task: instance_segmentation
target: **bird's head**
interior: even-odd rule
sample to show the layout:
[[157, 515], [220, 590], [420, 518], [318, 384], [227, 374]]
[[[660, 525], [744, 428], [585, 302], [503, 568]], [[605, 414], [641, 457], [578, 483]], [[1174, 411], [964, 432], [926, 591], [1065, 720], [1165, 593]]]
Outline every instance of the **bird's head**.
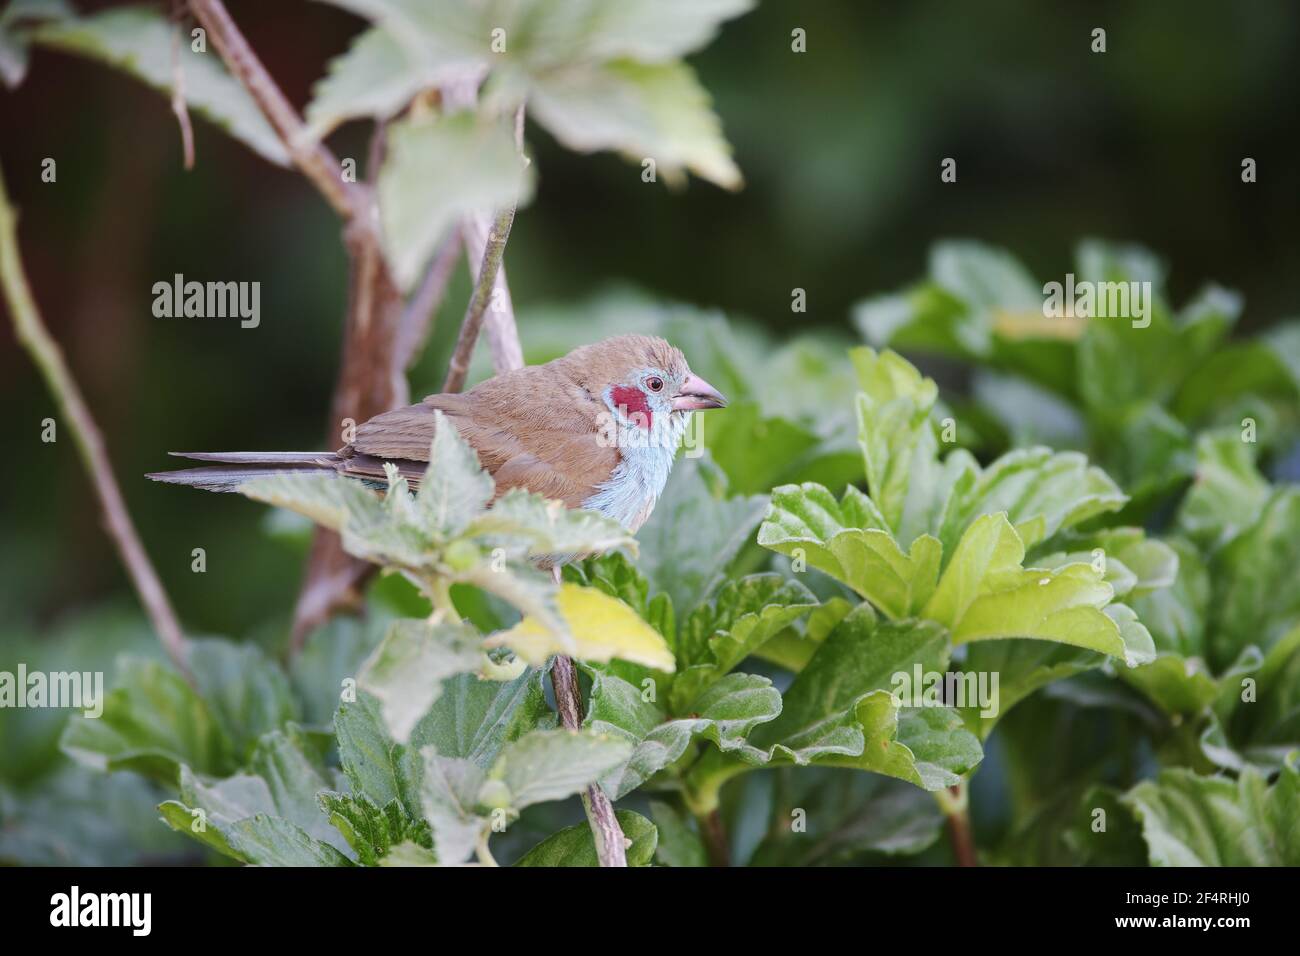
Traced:
[[604, 404], [621, 427], [641, 429], [651, 432], [675, 422], [680, 425], [691, 411], [726, 407], [726, 400], [715, 388], [691, 371], [683, 353], [661, 338], [637, 335], [623, 335], [575, 350], [568, 358], [579, 372], [583, 387]]

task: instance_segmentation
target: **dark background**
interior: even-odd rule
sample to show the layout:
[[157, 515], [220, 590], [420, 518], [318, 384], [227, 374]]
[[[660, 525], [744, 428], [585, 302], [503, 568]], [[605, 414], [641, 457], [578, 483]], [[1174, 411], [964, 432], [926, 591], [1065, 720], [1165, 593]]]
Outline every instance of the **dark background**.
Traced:
[[[517, 219], [506, 260], [526, 346], [530, 308], [581, 301], [616, 281], [789, 334], [813, 326], [847, 328], [851, 303], [917, 279], [933, 240], [961, 235], [1008, 247], [1042, 277], [1062, 274], [1079, 237], [1141, 241], [1166, 258], [1175, 303], [1212, 278], [1246, 294], [1245, 329], [1257, 329], [1296, 312], [1295, 278], [1300, 272], [1300, 193], [1296, 185], [1300, 5], [1289, 1], [1115, 3], [766, 1], [695, 58], [748, 184], [734, 195], [694, 179], [681, 193], [640, 182], [640, 168], [612, 155], [569, 155], [531, 124], [527, 133], [539, 174], [538, 197]], [[239, 499], [150, 484], [141, 475], [167, 466], [166, 450], [322, 447], [344, 310], [345, 264], [337, 220], [299, 173], [275, 168], [196, 118], [197, 166], [183, 171], [178, 130], [164, 98], [105, 66], [38, 48], [24, 86], [0, 95], [0, 163], [21, 215], [20, 236], [35, 295], [98, 417], [139, 530], [189, 631], [253, 636], [283, 627], [300, 574], [301, 544], [267, 539], [265, 510]], [[132, 600], [65, 425], [56, 444], [40, 442], [40, 423], [56, 406], [6, 322], [0, 323], [0, 632], [40, 631], [86, 607]], [[323, 3], [230, 0], [228, 8], [292, 100], [301, 108], [329, 58], [343, 51], [361, 21]], [[234, 321], [154, 319], [151, 286], [177, 272], [188, 278], [261, 281], [262, 327], [246, 332]], [[416, 395], [435, 389], [467, 294], [462, 267], [412, 385]], [[338, 154], [364, 159], [368, 128], [353, 123], [330, 140]], [[958, 159], [958, 183], [941, 184], [938, 164], [947, 155]], [[808, 290], [808, 314], [789, 312], [793, 287]], [[1108, 53], [1090, 53], [1090, 30], [1107, 28]], [[1258, 184], [1240, 183], [1244, 156], [1258, 160]], [[808, 53], [790, 52], [790, 30], [807, 29]], [[207, 549], [208, 573], [189, 571], [193, 547]], [[40, 183], [40, 162], [57, 159], [58, 183]]]

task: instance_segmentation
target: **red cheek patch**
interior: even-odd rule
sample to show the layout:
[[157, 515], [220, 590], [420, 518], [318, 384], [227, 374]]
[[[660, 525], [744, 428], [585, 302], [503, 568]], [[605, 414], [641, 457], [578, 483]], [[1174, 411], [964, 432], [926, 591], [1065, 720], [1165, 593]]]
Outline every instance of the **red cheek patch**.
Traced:
[[648, 429], [652, 426], [653, 415], [644, 392], [637, 388], [626, 386], [619, 386], [612, 389], [611, 394], [615, 407], [619, 409], [628, 421], [640, 427]]

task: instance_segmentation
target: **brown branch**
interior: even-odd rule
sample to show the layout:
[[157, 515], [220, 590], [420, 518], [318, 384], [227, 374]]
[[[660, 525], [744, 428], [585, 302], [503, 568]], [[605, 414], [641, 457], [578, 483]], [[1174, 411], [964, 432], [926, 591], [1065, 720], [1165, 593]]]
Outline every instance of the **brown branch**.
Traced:
[[[592, 784], [582, 793], [582, 801], [594, 836], [598, 859], [602, 867], [627, 867], [626, 840], [609, 797], [598, 784]], [[575, 731], [581, 727], [583, 717], [581, 695], [574, 663], [568, 656], [558, 655], [553, 660], [551, 678], [562, 723], [565, 728]]]
[[172, 662], [189, 679], [185, 638], [173, 608], [139, 538], [114, 476], [103, 439], [57, 344], [44, 325], [24, 273], [17, 238], [17, 217], [10, 204], [2, 174], [0, 174], [0, 278], [18, 341], [28, 350], [70, 425], [79, 452], [104, 511], [105, 524], [155, 630]]
[[946, 790], [936, 791], [936, 798], [946, 817], [950, 843], [958, 867], [977, 867], [979, 863], [969, 816], [969, 800], [966, 782], [962, 782]]
[[314, 141], [307, 135], [301, 118], [272, 78], [232, 19], [220, 0], [189, 0], [190, 9], [208, 33], [229, 70], [249, 92], [285, 146], [294, 163], [344, 218], [361, 218], [368, 207], [370, 199], [353, 184], [342, 180], [340, 163], [323, 144]]

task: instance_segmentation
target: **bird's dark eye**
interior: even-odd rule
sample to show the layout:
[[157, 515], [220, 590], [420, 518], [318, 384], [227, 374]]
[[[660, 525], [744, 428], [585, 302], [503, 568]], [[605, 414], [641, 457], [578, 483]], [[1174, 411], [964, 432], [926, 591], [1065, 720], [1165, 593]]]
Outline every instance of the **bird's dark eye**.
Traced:
[[661, 392], [664, 387], [664, 383], [663, 379], [657, 376], [651, 376], [646, 381], [647, 387], [653, 392]]

